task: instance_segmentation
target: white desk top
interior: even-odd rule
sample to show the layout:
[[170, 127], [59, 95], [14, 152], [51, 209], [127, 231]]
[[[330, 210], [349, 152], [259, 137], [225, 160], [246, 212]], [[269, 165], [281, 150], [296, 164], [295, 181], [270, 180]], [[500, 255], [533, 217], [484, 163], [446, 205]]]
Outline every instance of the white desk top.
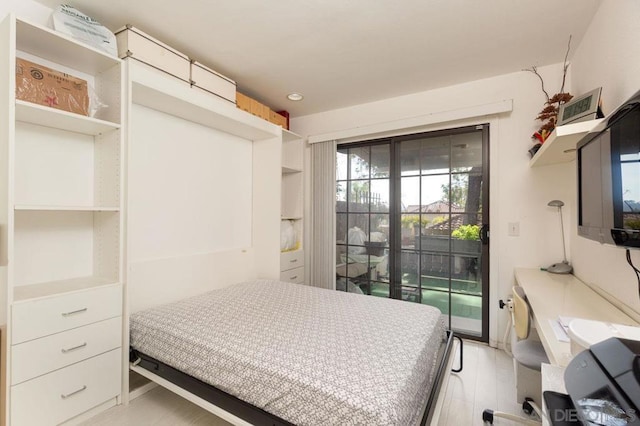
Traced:
[[561, 315], [628, 325], [638, 326], [639, 324], [574, 276], [570, 274], [565, 275], [553, 274], [537, 269], [516, 268], [515, 273], [516, 280], [521, 287], [523, 287], [533, 311], [534, 322], [542, 343], [552, 365], [566, 366], [572, 358], [569, 343], [558, 341], [548, 319], [556, 320]]

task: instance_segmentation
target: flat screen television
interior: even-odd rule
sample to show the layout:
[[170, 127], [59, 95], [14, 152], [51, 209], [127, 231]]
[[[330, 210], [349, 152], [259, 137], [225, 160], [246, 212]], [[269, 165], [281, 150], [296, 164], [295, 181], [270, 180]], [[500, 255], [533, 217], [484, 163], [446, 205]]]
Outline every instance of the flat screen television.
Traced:
[[628, 248], [640, 248], [640, 92], [638, 92], [585, 136], [577, 145], [578, 196], [578, 235], [607, 244], [612, 244]]

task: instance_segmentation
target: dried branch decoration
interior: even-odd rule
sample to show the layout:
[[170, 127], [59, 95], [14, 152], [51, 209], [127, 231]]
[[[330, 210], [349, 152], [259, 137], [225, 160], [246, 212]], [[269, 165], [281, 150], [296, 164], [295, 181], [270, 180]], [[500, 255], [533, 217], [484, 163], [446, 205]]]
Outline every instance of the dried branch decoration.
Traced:
[[536, 75], [540, 81], [542, 90], [547, 100], [545, 108], [541, 111], [536, 119], [541, 120], [543, 123], [539, 130], [531, 136], [534, 139], [543, 143], [556, 126], [559, 107], [573, 98], [571, 94], [564, 92], [566, 77], [569, 65], [567, 61], [571, 46], [571, 41], [572, 37], [570, 34], [563, 65], [563, 76], [560, 91], [551, 97], [544, 86], [544, 81], [536, 66], [522, 70], [530, 72]]

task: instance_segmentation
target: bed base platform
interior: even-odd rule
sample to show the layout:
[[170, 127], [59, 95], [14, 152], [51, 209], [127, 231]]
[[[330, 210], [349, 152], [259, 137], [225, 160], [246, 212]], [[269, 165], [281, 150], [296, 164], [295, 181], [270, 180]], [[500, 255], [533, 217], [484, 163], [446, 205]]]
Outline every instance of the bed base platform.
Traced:
[[[130, 369], [192, 402], [204, 409], [235, 425], [265, 425], [280, 426], [293, 424], [215, 387], [199, 380], [132, 348], [130, 354]], [[448, 371], [457, 373], [463, 370], [463, 340], [451, 331], [447, 331], [447, 338], [443, 346], [442, 354], [428, 399], [423, 411], [421, 425], [436, 424], [442, 409], [448, 381]], [[458, 369], [453, 369], [455, 340], [459, 342], [460, 363]]]

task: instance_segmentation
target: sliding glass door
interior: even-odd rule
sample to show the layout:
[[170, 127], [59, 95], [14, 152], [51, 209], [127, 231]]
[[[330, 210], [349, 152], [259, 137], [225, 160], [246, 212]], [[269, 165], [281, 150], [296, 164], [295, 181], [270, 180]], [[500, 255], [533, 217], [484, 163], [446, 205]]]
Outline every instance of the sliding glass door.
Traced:
[[486, 341], [488, 337], [488, 184], [488, 125], [484, 125], [339, 146], [337, 157], [336, 209], [337, 289], [399, 299], [438, 307], [446, 317], [450, 327], [464, 335]]

